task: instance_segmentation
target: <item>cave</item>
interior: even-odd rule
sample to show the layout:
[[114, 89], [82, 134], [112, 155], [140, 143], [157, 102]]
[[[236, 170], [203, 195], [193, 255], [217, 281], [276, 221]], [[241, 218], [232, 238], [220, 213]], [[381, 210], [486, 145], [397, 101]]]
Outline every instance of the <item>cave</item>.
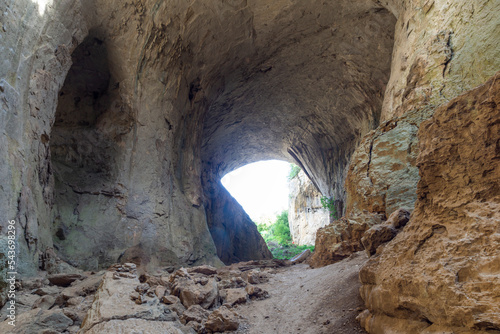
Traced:
[[[499, 283], [499, 112], [500, 7], [494, 1], [452, 2], [441, 0], [314, 0], [132, 1], [74, 0], [62, 1], [1, 1], [0, 72], [0, 211], [4, 217], [0, 224], [0, 275], [7, 275], [7, 231], [12, 220], [16, 228], [17, 276], [29, 288], [28, 278], [73, 274], [77, 282], [90, 272], [107, 269], [102, 286], [128, 282], [144, 284], [157, 271], [169, 272], [171, 281], [219, 271], [246, 263], [275, 263], [254, 223], [220, 183], [222, 177], [237, 168], [256, 161], [275, 159], [298, 164], [320, 195], [335, 199], [336, 219], [317, 232], [315, 253], [307, 260], [312, 268], [359, 261], [360, 268], [351, 268], [357, 298], [364, 303], [357, 320], [368, 333], [451, 331], [483, 334], [500, 330]], [[144, 321], [143, 325], [156, 326], [155, 320], [113, 315], [99, 323], [90, 309], [84, 331]], [[367, 247], [380, 229], [391, 236], [369, 252]], [[214, 278], [196, 278], [200, 287], [218, 286]], [[65, 302], [33, 315], [32, 319], [60, 310]], [[0, 306], [9, 301], [5, 283], [0, 286]], [[33, 320], [31, 332], [44, 332], [43, 321]], [[132, 301], [127, 294], [123, 302], [141, 306], [141, 294]], [[220, 298], [201, 307], [214, 311]], [[248, 273], [239, 278], [259, 282]], [[95, 293], [106, 300], [104, 288]], [[74, 320], [60, 316], [67, 324]]]

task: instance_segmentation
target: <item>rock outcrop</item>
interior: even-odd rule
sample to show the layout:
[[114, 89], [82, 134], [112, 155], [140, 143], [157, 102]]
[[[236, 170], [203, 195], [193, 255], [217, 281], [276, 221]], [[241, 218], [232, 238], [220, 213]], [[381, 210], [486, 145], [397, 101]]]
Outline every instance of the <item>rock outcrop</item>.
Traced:
[[459, 332], [478, 333], [500, 330], [500, 273], [499, 236], [500, 220], [500, 73], [483, 85], [454, 99], [437, 109], [432, 117], [421, 125], [419, 133], [420, 153], [417, 161], [421, 178], [418, 185], [418, 199], [410, 221], [403, 231], [363, 268], [360, 274], [362, 285], [361, 294], [369, 311], [362, 319], [365, 328], [371, 333], [387, 333], [405, 327], [407, 333]]
[[350, 217], [343, 217], [322, 228], [317, 231], [315, 250], [313, 254], [307, 261], [311, 267], [316, 268], [325, 266], [339, 261], [349, 256], [354, 253], [364, 249], [361, 239], [365, 232], [373, 226], [377, 224], [381, 224], [385, 219], [385, 215], [375, 214], [364, 214]]
[[[215, 1], [97, 0], [12, 1], [0, 0], [0, 214], [0, 276], [7, 273], [8, 240], [5, 232], [12, 221], [16, 229], [15, 240], [18, 278], [63, 273], [69, 290], [80, 281], [81, 270], [99, 270], [117, 262], [136, 262], [139, 270], [207, 264], [217, 266], [236, 261], [271, 257], [265, 244], [244, 212], [218, 183], [222, 176], [246, 163], [273, 158], [297, 163], [322, 195], [337, 198], [338, 211], [346, 216], [317, 232], [316, 251], [311, 260], [315, 266], [328, 264], [361, 249], [363, 233], [398, 209], [415, 210], [408, 226], [372, 258], [361, 276], [368, 311], [360, 318], [371, 333], [425, 328], [428, 332], [451, 329], [466, 332], [500, 330], [498, 303], [498, 86], [495, 79], [474, 91], [500, 69], [499, 8], [497, 1], [385, 0], [292, 1], [288, 0]], [[90, 297], [67, 290], [60, 297], [52, 285], [39, 300], [27, 293], [21, 304], [28, 312], [24, 320], [36, 319], [20, 331], [58, 331], [79, 325], [81, 315], [54, 310], [53, 305], [87, 305]], [[173, 318], [187, 310], [182, 298], [214, 297], [200, 308], [218, 305], [213, 280], [199, 278], [192, 296], [179, 290], [178, 296], [150, 296], [164, 290], [137, 292], [135, 306], [156, 297], [150, 332], [161, 331], [159, 312], [168, 308]], [[145, 326], [144, 320], [131, 317], [122, 321], [112, 318], [91, 325], [96, 332]], [[221, 311], [210, 319], [214, 330], [232, 323], [230, 312]], [[242, 289], [244, 279], [223, 279], [223, 289]], [[196, 321], [187, 329], [171, 321], [171, 331], [200, 330], [202, 323]], [[0, 304], [4, 304], [7, 284], [0, 280]], [[138, 280], [123, 272], [106, 279]], [[265, 280], [265, 275], [247, 273], [248, 280]], [[188, 319], [204, 319], [196, 306]], [[234, 291], [224, 291], [234, 302], [242, 300]]]
[[289, 181], [289, 195], [288, 218], [290, 228], [290, 232], [293, 242], [298, 245], [314, 245], [316, 237], [316, 231], [320, 228], [330, 224], [330, 212], [322, 206], [321, 201], [322, 196], [313, 183], [308, 178], [302, 170], [294, 178]]
[[[476, 3], [451, 3], [437, 0], [397, 1], [387, 0], [382, 2], [398, 18], [395, 35], [395, 43], [391, 67], [391, 76], [385, 94], [379, 127], [364, 136], [353, 155], [349, 165], [345, 184], [346, 192], [346, 216], [349, 220], [358, 215], [380, 213], [387, 217], [396, 210], [402, 208], [412, 212], [417, 199], [416, 190], [419, 177], [416, 159], [419, 153], [418, 134], [421, 123], [430, 117], [439, 105], [484, 82], [500, 68], [497, 18], [500, 9], [489, 1], [480, 1]], [[336, 237], [320, 236], [321, 240], [343, 240], [338, 233]], [[331, 243], [320, 247], [328, 252], [336, 246]], [[325, 252], [324, 258], [331, 257]], [[470, 43], [472, 35], [474, 42]]]
[[227, 265], [233, 263], [244, 261], [264, 259], [272, 259], [273, 257], [266, 244], [257, 229], [256, 225], [251, 219], [241, 206], [230, 194], [225, 187], [221, 184], [220, 180], [215, 180], [211, 177], [205, 174], [203, 180], [204, 191], [207, 197], [206, 205], [207, 219], [207, 223], [212, 237], [215, 243], [217, 250], [217, 254], [221, 261]]

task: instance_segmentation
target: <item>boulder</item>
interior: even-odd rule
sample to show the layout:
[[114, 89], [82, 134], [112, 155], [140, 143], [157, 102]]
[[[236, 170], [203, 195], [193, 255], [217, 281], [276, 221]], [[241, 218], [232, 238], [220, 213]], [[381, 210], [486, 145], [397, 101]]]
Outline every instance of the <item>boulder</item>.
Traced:
[[59, 286], [66, 287], [70, 285], [72, 283], [78, 280], [82, 280], [86, 278], [87, 277], [80, 274], [67, 274], [61, 273], [63, 274], [56, 274], [50, 275], [48, 276], [48, 280], [53, 284]]
[[368, 255], [369, 256], [374, 255], [376, 251], [379, 246], [393, 239], [397, 234], [397, 230], [390, 225], [384, 225], [377, 225], [372, 227], [364, 233], [363, 238], [362, 236], [361, 242], [365, 249]]
[[188, 308], [193, 305], [200, 305], [204, 308], [207, 309], [216, 304], [219, 296], [217, 283], [214, 278], [209, 278], [205, 284], [196, 283], [190, 278], [183, 277], [176, 279], [172, 286], [172, 293], [176, 296], [178, 296], [184, 306]]
[[206, 330], [213, 332], [235, 331], [239, 328], [238, 314], [224, 306], [222, 306], [211, 313], [208, 318], [205, 325]]
[[50, 295], [45, 295], [41, 297], [33, 304], [33, 308], [39, 308], [44, 309], [46, 310], [51, 308], [54, 304], [56, 300], [56, 299], [54, 296]]
[[207, 319], [210, 313], [210, 312], [198, 305], [192, 305], [185, 311], [184, 312], [180, 318], [181, 322], [184, 324], [186, 324], [192, 321], [200, 323], [204, 323]]
[[248, 294], [250, 298], [254, 299], [264, 299], [269, 297], [269, 293], [266, 291], [260, 288], [253, 285], [247, 285], [247, 287], [245, 289], [246, 293]]
[[181, 301], [180, 300], [178, 297], [171, 295], [165, 295], [159, 300], [165, 304], [170, 305], [175, 304]]
[[394, 238], [400, 231], [402, 227], [406, 225], [410, 218], [410, 212], [404, 209], [398, 209], [391, 214], [387, 221], [379, 225], [373, 226], [364, 233], [361, 241], [369, 257], [370, 256], [376, 253], [378, 247], [383, 244], [388, 242]]
[[199, 273], [204, 275], [208, 275], [208, 276], [217, 274], [217, 268], [214, 267], [209, 265], [201, 265], [203, 266], [192, 267], [188, 269], [188, 272], [192, 274], [195, 273]]
[[406, 225], [410, 219], [410, 212], [404, 209], [400, 208], [392, 213], [389, 217], [386, 222], [386, 224], [391, 225], [393, 228], [398, 229], [403, 228], [401, 227], [407, 226]]
[[312, 253], [310, 250], [311, 249], [307, 249], [305, 250], [291, 259], [289, 260], [294, 264], [296, 264], [304, 262]]
[[5, 321], [0, 323], [0, 333], [24, 334], [27, 333], [41, 333], [45, 332], [56, 333], [64, 332], [67, 328], [73, 324], [73, 321], [62, 312], [64, 311], [59, 309], [51, 310], [46, 310], [38, 308], [25, 312], [26, 313], [17, 314], [16, 319], [16, 326], [14, 327], [10, 325]]
[[318, 230], [315, 245], [315, 251], [308, 260], [309, 265], [314, 268], [325, 266], [339, 261], [349, 256], [354, 253], [364, 249], [361, 240], [364, 233], [372, 226], [380, 224], [385, 220], [385, 216], [380, 214], [376, 214], [362, 213], [364, 214], [354, 215], [342, 218], [333, 222], [329, 225]]
[[226, 289], [221, 291], [221, 296], [223, 296], [224, 304], [228, 304], [231, 306], [233, 306], [237, 304], [242, 304], [246, 303], [248, 299], [248, 295], [245, 289], [241, 288], [238, 288], [234, 289]]

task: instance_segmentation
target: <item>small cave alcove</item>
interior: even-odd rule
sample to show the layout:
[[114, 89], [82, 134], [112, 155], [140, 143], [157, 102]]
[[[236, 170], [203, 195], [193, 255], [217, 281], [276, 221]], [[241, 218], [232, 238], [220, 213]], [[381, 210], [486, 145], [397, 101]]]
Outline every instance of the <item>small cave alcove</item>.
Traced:
[[76, 48], [72, 55], [72, 64], [59, 95], [55, 118], [50, 137], [51, 164], [54, 175], [54, 205], [52, 211], [53, 224], [52, 231], [54, 246], [64, 260], [79, 267], [94, 269], [107, 260], [107, 255], [94, 246], [98, 238], [109, 238], [112, 243], [112, 235], [98, 228], [106, 219], [102, 208], [109, 207], [120, 198], [120, 191], [114, 183], [118, 172], [117, 161], [120, 157], [120, 143], [122, 136], [130, 131], [133, 121], [130, 110], [119, 98], [119, 83], [112, 80], [105, 41], [96, 31], [91, 31], [84, 41]]

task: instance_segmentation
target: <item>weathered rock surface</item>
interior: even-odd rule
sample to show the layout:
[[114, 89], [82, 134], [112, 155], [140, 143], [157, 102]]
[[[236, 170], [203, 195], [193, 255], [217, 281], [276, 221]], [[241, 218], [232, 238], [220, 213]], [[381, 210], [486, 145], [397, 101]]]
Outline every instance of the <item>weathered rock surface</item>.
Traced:
[[409, 220], [410, 216], [409, 212], [403, 209], [399, 209], [391, 214], [387, 221], [381, 224], [373, 226], [364, 233], [361, 239], [361, 242], [366, 251], [368, 256], [374, 255], [379, 246], [391, 240], [399, 233], [401, 228], [405, 226]]
[[[148, 295], [149, 285], [145, 284], [145, 290], [136, 289], [140, 284], [139, 279], [133, 270], [129, 272], [131, 275], [127, 277], [118, 277], [115, 275], [116, 271], [112, 270], [106, 273], [100, 286], [97, 292], [93, 303], [82, 326], [83, 331], [89, 331], [98, 325], [103, 328], [113, 328], [116, 324], [106, 325], [102, 325], [108, 322], [117, 319], [123, 320], [132, 319], [138, 319], [162, 322], [169, 321], [173, 322], [178, 320], [178, 316], [165, 305], [160, 302], [159, 298], [154, 295], [154, 292]], [[131, 295], [135, 290], [139, 290], [139, 301], [131, 299]]]
[[339, 261], [349, 256], [354, 253], [364, 249], [361, 240], [362, 236], [368, 229], [374, 225], [379, 224], [384, 220], [385, 216], [377, 214], [364, 214], [348, 218], [344, 217], [331, 223], [327, 226], [318, 230], [316, 235], [315, 250], [313, 254], [307, 261], [311, 267], [316, 268], [331, 264]]
[[402, 208], [411, 211], [417, 198], [416, 187], [419, 177], [416, 162], [418, 151], [417, 133], [420, 123], [430, 115], [430, 110], [417, 110], [401, 117], [392, 119], [384, 123], [364, 137], [351, 159], [345, 186], [347, 194], [346, 201], [346, 210], [348, 215], [361, 213], [365, 211], [390, 216], [395, 210]]
[[85, 276], [78, 274], [67, 274], [61, 273], [63, 274], [58, 274], [50, 275], [47, 277], [50, 282], [51, 283], [55, 285], [60, 286], [66, 287], [70, 285], [72, 283], [78, 280], [81, 280], [85, 278]]
[[485, 84], [452, 100], [436, 110], [432, 118], [422, 124], [419, 132], [420, 152], [417, 161], [421, 177], [418, 186], [418, 200], [410, 221], [403, 231], [361, 270], [360, 277], [362, 283], [361, 294], [370, 312], [363, 319], [364, 326], [371, 333], [389, 333], [407, 325], [407, 333], [432, 333], [440, 331], [451, 332], [481, 333], [500, 330], [500, 270], [499, 239], [500, 205], [500, 149], [500, 73]]
[[294, 178], [289, 181], [289, 195], [288, 218], [290, 228], [290, 232], [293, 242], [298, 245], [314, 245], [316, 237], [316, 231], [320, 228], [330, 224], [330, 212], [322, 206], [321, 201], [322, 196], [313, 183], [309, 179], [302, 170]]
[[[500, 48], [497, 42], [499, 33], [496, 17], [500, 9], [489, 1], [483, 0], [475, 3], [449, 2], [437, 0], [395, 1], [381, 1], [398, 19], [396, 26], [395, 43], [391, 67], [391, 77], [388, 83], [382, 109], [380, 126], [363, 138], [351, 158], [346, 180], [346, 217], [367, 212], [389, 215], [400, 207], [412, 211], [417, 198], [416, 190], [419, 177], [416, 163], [419, 147], [417, 133], [422, 122], [431, 116], [437, 106], [451, 99], [464, 91], [484, 82], [500, 68], [499, 60]], [[469, 43], [471, 36], [475, 36], [473, 43]], [[334, 243], [339, 238], [332, 238]]]
[[233, 311], [229, 309], [224, 305], [210, 314], [204, 327], [210, 332], [217, 332], [232, 331], [237, 330], [239, 326], [238, 315]]

